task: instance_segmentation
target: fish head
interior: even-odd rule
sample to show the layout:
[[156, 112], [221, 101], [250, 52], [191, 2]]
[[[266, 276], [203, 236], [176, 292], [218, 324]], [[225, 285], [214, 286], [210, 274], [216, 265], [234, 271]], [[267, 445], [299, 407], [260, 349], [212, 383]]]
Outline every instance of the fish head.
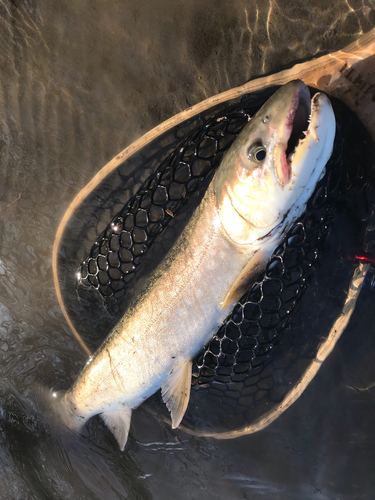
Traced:
[[221, 222], [230, 239], [240, 244], [253, 243], [272, 233], [284, 223], [292, 219], [287, 217], [289, 212], [294, 213], [294, 220], [303, 210], [318, 181], [324, 174], [326, 164], [332, 153], [336, 127], [334, 114], [329, 99], [325, 94], [317, 93], [311, 98], [309, 89], [302, 81], [297, 80], [288, 83], [275, 92], [243, 129], [225, 156], [213, 180], [213, 186]]

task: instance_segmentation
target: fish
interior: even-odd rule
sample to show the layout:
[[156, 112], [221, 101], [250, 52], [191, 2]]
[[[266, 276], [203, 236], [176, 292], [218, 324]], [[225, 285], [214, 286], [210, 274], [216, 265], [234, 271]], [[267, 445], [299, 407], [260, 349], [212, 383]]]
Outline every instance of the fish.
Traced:
[[177, 428], [184, 417], [190, 396], [193, 359], [214, 335], [237, 301], [255, 280], [295, 221], [301, 216], [318, 182], [324, 174], [326, 165], [332, 153], [336, 128], [335, 116], [329, 98], [319, 91], [311, 98], [309, 88], [300, 80], [295, 80], [278, 89], [245, 126], [225, 155], [196, 210], [172, 249], [151, 275], [142, 289], [94, 355], [85, 366], [73, 385], [59, 400], [61, 415], [69, 428], [79, 431], [92, 416], [99, 414], [114, 436], [121, 450], [125, 449], [130, 427], [132, 411], [160, 389], [163, 400], [171, 414], [172, 428]]

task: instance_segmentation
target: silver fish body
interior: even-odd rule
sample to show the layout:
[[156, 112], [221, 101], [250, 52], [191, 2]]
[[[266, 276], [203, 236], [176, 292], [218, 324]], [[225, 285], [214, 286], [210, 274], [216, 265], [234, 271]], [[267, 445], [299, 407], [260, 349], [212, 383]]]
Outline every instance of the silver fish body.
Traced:
[[[100, 414], [118, 441], [120, 448], [124, 450], [129, 430], [132, 410], [161, 388], [163, 399], [171, 413], [173, 427], [177, 427], [182, 419], [189, 401], [192, 360], [215, 333], [237, 300], [261, 270], [286, 232], [301, 214], [318, 181], [324, 173], [326, 164], [332, 152], [335, 130], [335, 118], [328, 98], [323, 94], [315, 94], [311, 103], [308, 89], [301, 81], [288, 83], [275, 93], [245, 127], [224, 158], [203, 199], [174, 247], [150, 278], [147, 285], [84, 369], [73, 386], [62, 398], [61, 403], [66, 422], [73, 428], [79, 428], [93, 415]], [[304, 129], [306, 137], [302, 140], [293, 139], [297, 149], [288, 153], [293, 136], [299, 135]]]

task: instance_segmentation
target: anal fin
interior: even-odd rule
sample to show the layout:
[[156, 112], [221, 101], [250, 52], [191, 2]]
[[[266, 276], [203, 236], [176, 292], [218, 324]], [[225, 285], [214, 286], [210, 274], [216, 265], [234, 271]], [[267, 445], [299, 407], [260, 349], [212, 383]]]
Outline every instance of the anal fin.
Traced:
[[100, 415], [102, 419], [114, 436], [119, 446], [121, 451], [123, 451], [125, 447], [128, 437], [130, 426], [132, 409], [123, 408], [125, 409], [118, 410], [114, 412], [104, 412]]
[[161, 387], [163, 400], [171, 414], [172, 424], [173, 429], [178, 427], [183, 418], [187, 408], [190, 396], [192, 369], [192, 360], [187, 360], [181, 365], [175, 366], [169, 376], [163, 383]]

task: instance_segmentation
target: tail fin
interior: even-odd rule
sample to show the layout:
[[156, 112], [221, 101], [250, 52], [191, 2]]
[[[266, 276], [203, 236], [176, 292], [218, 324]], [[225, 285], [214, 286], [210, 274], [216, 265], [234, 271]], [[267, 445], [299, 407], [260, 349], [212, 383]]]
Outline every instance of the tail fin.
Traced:
[[[70, 398], [70, 392], [65, 393], [50, 391], [43, 387], [39, 387], [39, 405], [42, 412], [49, 422], [52, 420], [54, 421], [54, 426], [64, 431], [69, 430], [78, 433], [82, 428], [89, 417], [80, 414], [74, 409], [74, 405]], [[101, 414], [102, 419], [114, 436], [121, 450], [124, 450], [128, 437], [131, 419], [132, 409], [124, 407], [114, 412], [105, 412]]]
[[72, 403], [69, 398], [69, 393], [57, 392], [50, 392], [51, 406], [54, 413], [59, 416], [60, 421], [69, 429], [73, 431], [79, 432], [81, 428], [82, 428], [86, 421], [83, 417], [78, 418], [74, 411], [73, 412]]
[[38, 414], [38, 419], [43, 422], [56, 432], [62, 432], [71, 431], [74, 433], [78, 433], [87, 419], [77, 417], [73, 409], [72, 404], [67, 393], [58, 391], [51, 390], [40, 384], [36, 384], [35, 391], [33, 395], [33, 400], [35, 405], [35, 409]]
[[127, 442], [131, 419], [132, 410], [128, 408], [123, 409], [112, 412], [105, 412], [101, 414], [102, 419], [109, 429], [113, 434], [119, 446], [121, 451], [123, 451]]

